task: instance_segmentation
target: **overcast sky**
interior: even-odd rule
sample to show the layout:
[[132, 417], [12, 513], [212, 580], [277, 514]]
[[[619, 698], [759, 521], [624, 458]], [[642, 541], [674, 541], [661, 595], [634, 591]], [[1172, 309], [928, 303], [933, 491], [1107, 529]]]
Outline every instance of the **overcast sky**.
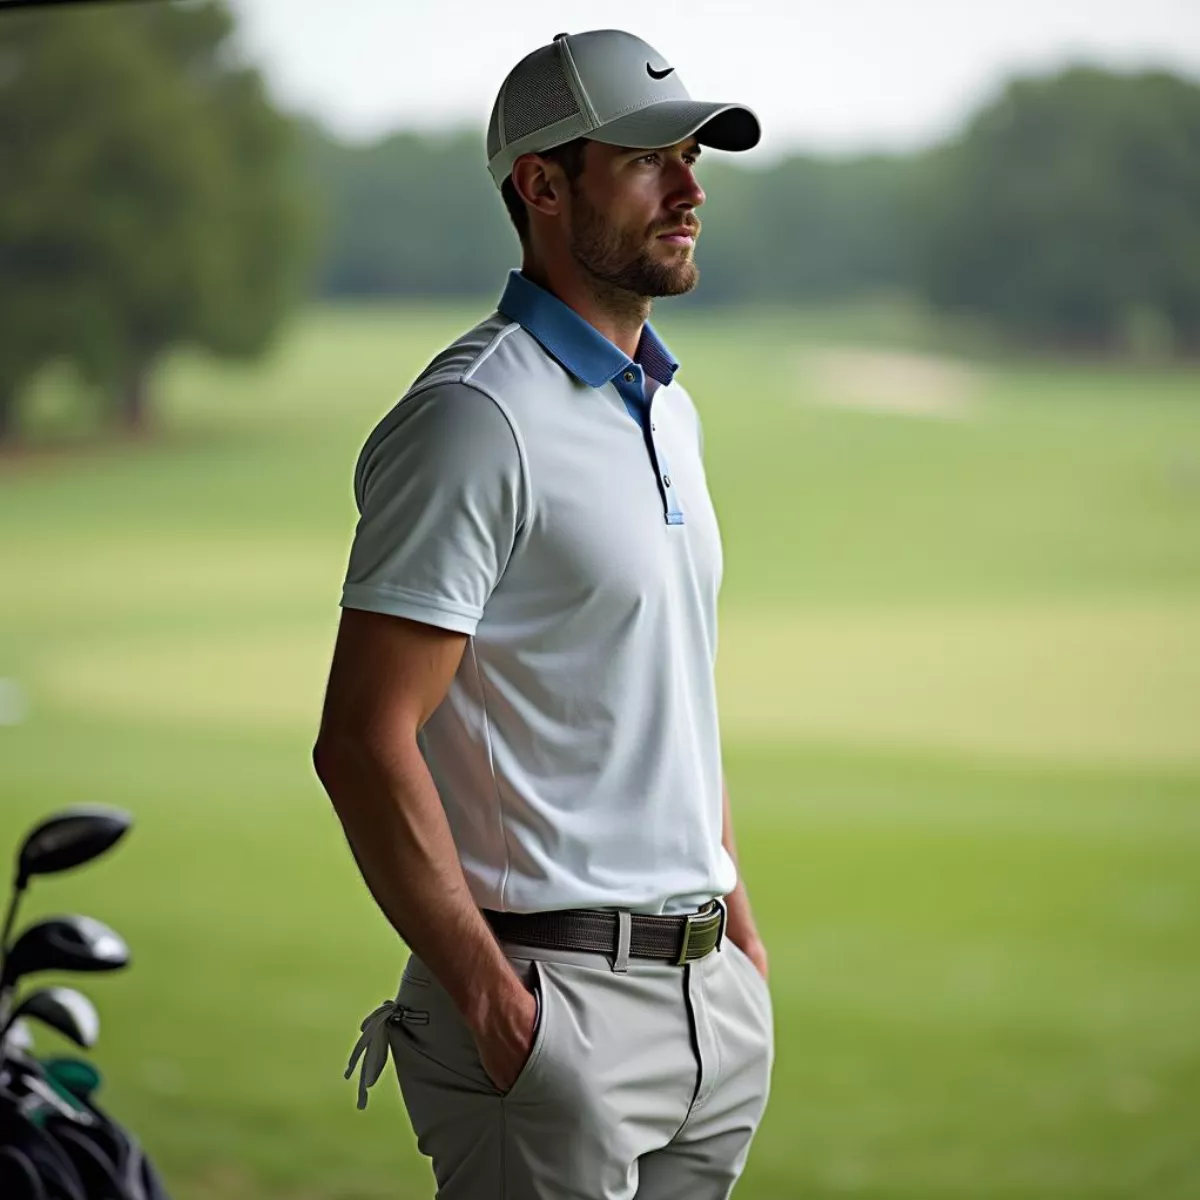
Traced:
[[364, 140], [398, 127], [477, 126], [482, 131], [499, 85], [514, 62], [558, 32], [614, 27], [627, 29], [653, 44], [678, 70], [693, 97], [744, 102], [757, 109], [765, 131], [760, 156], [768, 158], [795, 147], [844, 152], [924, 145], [956, 127], [966, 113], [1012, 74], [1085, 59], [1119, 68], [1166, 65], [1200, 80], [1200, 0], [791, 0], [688, 0], [507, 0], [231, 0], [241, 19], [243, 44], [267, 73], [276, 99], [286, 107], [313, 113], [341, 135]]

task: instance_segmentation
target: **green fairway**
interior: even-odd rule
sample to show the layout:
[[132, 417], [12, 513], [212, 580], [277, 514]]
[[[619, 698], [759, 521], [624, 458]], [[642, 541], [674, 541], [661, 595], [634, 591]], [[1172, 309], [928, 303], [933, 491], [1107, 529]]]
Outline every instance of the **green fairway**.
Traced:
[[[743, 1200], [862, 1197], [872, 1200], [1186, 1200], [1200, 1190], [1200, 372], [937, 358], [944, 331], [886, 312], [670, 315], [659, 322], [704, 417], [707, 469], [727, 548], [718, 672], [727, 764], [746, 876], [770, 948], [779, 1045], [773, 1100], [738, 1196]], [[0, 730], [0, 854], [35, 816], [59, 804], [97, 800], [131, 808], [138, 828], [117, 856], [75, 876], [35, 883], [26, 914], [88, 910], [125, 934], [136, 956], [130, 973], [85, 981], [105, 1025], [98, 1054], [110, 1107], [138, 1130], [181, 1200], [418, 1200], [433, 1193], [389, 1071], [363, 1114], [341, 1074], [362, 1017], [393, 991], [405, 953], [366, 894], [309, 762], [354, 514], [349, 482], [358, 445], [414, 373], [479, 310], [365, 307], [310, 312], [262, 365], [231, 370], [180, 356], [162, 373], [161, 435], [146, 442], [0, 460], [0, 678], [17, 682], [29, 711]], [[50, 422], [62, 398], [50, 380], [37, 399]]]

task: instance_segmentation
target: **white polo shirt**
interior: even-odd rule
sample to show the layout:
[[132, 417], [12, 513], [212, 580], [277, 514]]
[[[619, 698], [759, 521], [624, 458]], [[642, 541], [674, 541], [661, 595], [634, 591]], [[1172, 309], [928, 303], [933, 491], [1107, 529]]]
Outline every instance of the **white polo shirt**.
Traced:
[[702, 464], [700, 426], [691, 398], [674, 379], [677, 363], [647, 324], [634, 362], [558, 299], [513, 271], [497, 311], [438, 355], [367, 439], [355, 475], [358, 521], [342, 599], [342, 606], [395, 615], [470, 635], [450, 691], [420, 733], [419, 745], [438, 789], [473, 898], [482, 908], [517, 912], [614, 907], [652, 913], [690, 911], [735, 887], [736, 869], [722, 845], [722, 771], [714, 677], [717, 597], [723, 568], [720, 539]]

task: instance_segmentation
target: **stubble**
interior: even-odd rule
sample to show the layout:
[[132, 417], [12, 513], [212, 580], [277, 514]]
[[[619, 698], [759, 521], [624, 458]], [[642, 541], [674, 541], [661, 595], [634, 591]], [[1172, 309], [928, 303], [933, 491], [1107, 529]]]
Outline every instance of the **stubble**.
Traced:
[[[652, 252], [650, 244], [653, 234], [627, 232], [613, 227], [598, 210], [591, 206], [580, 191], [573, 194], [570, 249], [574, 258], [598, 284], [645, 299], [684, 294], [692, 290], [699, 281], [699, 269], [690, 255], [682, 253], [657, 258]], [[698, 234], [699, 222], [692, 218], [687, 221], [676, 221], [675, 225], [690, 224]]]

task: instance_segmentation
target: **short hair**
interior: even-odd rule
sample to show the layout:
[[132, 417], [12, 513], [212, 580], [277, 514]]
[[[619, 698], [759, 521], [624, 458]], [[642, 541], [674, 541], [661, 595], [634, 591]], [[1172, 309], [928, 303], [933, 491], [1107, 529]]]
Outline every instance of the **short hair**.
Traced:
[[[540, 153], [539, 157], [555, 162], [563, 169], [569, 183], [574, 183], [584, 171], [586, 147], [589, 139], [578, 138]], [[528, 209], [516, 189], [510, 174], [502, 183], [500, 191], [505, 206], [522, 246], [527, 245], [530, 226]]]

